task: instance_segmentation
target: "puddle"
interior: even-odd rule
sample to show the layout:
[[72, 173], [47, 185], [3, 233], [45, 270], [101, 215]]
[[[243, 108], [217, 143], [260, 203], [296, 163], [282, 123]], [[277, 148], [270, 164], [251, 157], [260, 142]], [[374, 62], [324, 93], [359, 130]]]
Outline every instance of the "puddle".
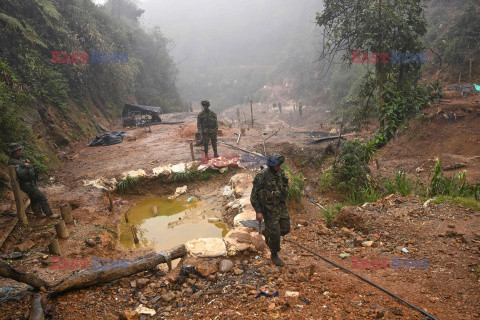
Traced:
[[[214, 210], [207, 204], [196, 199], [189, 203], [187, 196], [182, 196], [171, 201], [166, 198], [147, 198], [138, 203], [131, 209], [127, 213], [129, 223], [126, 223], [124, 218], [120, 226], [120, 243], [126, 248], [152, 247], [159, 252], [164, 251], [173, 247], [184, 243], [192, 239], [210, 237], [224, 237], [228, 231], [226, 225], [219, 221], [209, 221], [209, 218], [214, 217]], [[136, 225], [139, 244], [134, 244], [133, 236], [130, 227]], [[154, 213], [154, 206], [156, 206], [158, 213]]]

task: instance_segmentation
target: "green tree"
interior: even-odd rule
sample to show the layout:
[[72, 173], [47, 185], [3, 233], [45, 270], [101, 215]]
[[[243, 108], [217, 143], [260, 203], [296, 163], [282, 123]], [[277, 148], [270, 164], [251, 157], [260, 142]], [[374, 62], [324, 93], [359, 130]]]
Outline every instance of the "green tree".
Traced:
[[[421, 38], [426, 32], [426, 22], [423, 8], [420, 0], [358, 0], [354, 1], [336, 0], [326, 0], [324, 12], [317, 14], [317, 24], [323, 28], [324, 45], [321, 54], [321, 58], [331, 61], [340, 54], [344, 64], [352, 65], [352, 51], [364, 53], [387, 53], [391, 56], [393, 52], [410, 53], [421, 53], [424, 49]], [[376, 59], [374, 72], [366, 72], [357, 101], [352, 101], [363, 114], [369, 114], [368, 110], [378, 112], [382, 127], [387, 127], [395, 131], [399, 123], [405, 119], [403, 109], [398, 111], [392, 101], [416, 90], [421, 73], [421, 63], [382, 63], [382, 58]], [[392, 110], [383, 106], [390, 103], [394, 105], [392, 117], [384, 114]], [[393, 90], [394, 96], [390, 94]], [[364, 60], [361, 54], [360, 59]], [[384, 94], [387, 90], [389, 94]]]

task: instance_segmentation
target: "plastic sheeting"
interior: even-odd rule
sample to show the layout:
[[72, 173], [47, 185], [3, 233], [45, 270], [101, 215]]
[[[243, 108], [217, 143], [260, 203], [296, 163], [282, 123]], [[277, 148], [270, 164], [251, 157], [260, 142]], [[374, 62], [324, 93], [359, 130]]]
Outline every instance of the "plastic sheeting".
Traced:
[[124, 135], [125, 137], [128, 133], [129, 132], [121, 131], [114, 131], [98, 136], [97, 136], [89, 142], [88, 146], [92, 147], [97, 146], [107, 146], [122, 143], [123, 141]]

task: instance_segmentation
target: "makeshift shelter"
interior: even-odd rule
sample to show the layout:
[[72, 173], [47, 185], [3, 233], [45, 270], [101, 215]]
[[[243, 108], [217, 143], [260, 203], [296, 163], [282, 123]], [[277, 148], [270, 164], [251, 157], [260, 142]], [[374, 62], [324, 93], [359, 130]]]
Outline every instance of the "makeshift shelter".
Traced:
[[162, 113], [162, 109], [159, 107], [147, 106], [131, 104], [125, 103], [122, 115], [123, 122], [123, 126], [136, 126], [147, 125], [153, 123], [162, 122], [160, 115]]

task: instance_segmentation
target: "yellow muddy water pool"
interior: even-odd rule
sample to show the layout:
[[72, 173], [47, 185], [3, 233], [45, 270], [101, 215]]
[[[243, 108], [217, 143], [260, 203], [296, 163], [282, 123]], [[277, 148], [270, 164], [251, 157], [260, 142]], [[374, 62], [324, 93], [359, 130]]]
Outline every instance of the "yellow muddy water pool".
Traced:
[[[228, 231], [226, 225], [221, 222], [214, 214], [214, 210], [206, 203], [184, 196], [171, 200], [164, 198], [148, 198], [139, 202], [126, 213], [128, 223], [124, 218], [119, 228], [120, 242], [124, 247], [129, 249], [145, 247], [150, 247], [159, 252], [167, 250], [178, 245], [183, 244], [189, 240], [197, 238], [214, 237], [223, 237]], [[139, 243], [135, 245], [131, 227], [132, 225], [136, 226]]]

